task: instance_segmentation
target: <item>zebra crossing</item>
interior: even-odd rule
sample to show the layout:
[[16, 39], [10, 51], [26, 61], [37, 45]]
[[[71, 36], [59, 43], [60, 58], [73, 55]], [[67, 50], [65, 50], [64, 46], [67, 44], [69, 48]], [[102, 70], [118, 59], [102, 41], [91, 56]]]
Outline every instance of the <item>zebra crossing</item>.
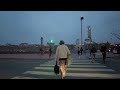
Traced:
[[113, 70], [109, 68], [103, 64], [97, 63], [91, 63], [91, 60], [74, 60], [74, 61], [68, 68], [69, 70], [67, 74], [67, 78], [74, 79], [115, 79], [120, 78], [120, 74], [118, 74]]
[[[97, 63], [98, 62], [92, 63], [91, 64], [91, 60], [87, 59], [75, 59], [75, 60], [73, 59], [72, 63], [68, 66], [68, 70], [67, 72], [66, 79], [116, 79], [120, 78], [120, 74], [118, 74], [113, 70], [109, 68], [103, 64]], [[35, 69], [27, 71], [23, 73], [21, 74], [23, 75], [17, 76], [16, 76], [10, 79], [60, 79], [60, 75], [56, 75], [54, 72], [54, 68], [55, 62], [56, 61], [52, 60], [48, 62], [47, 62], [36, 67], [33, 68]]]

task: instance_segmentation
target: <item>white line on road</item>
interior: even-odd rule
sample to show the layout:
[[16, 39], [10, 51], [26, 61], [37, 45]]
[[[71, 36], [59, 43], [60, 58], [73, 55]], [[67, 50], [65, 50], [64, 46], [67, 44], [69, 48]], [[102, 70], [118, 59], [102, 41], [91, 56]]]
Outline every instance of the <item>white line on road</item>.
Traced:
[[96, 73], [98, 74], [94, 73], [73, 73], [75, 74], [71, 73], [67, 73], [67, 76], [77, 77], [76, 76], [79, 78], [79, 77], [82, 78], [80, 77], [84, 78], [82, 77], [86, 78], [84, 77], [88, 78], [87, 77], [95, 78], [93, 77], [100, 78], [120, 78], [120, 74], [106, 74]]
[[22, 74], [29, 74], [42, 75], [49, 75], [47, 76], [51, 75], [55, 75], [55, 73], [54, 72], [50, 72], [38, 71], [27, 71]]
[[53, 70], [53, 67], [36, 67], [33, 69], [38, 69], [49, 70]]
[[90, 67], [107, 67], [103, 65], [72, 65], [72, 64], [69, 66], [67, 67], [85, 67], [83, 68]]
[[[102, 69], [90, 68], [74, 68], [68, 67], [68, 72], [70, 70], [79, 71], [77, 70], [82, 71], [107, 71], [105, 72], [109, 71], [113, 71], [111, 72], [115, 71], [111, 69]], [[43, 70], [54, 70], [54, 68], [52, 67], [47, 68], [49, 67], [35, 67], [34, 69], [40, 70], [38, 69]]]
[[109, 71], [113, 71], [111, 72], [115, 71], [111, 69], [102, 69], [90, 68], [68, 68], [68, 72], [70, 70], [76, 71], [80, 70], [78, 71], [107, 71], [105, 72]]
[[10, 78], [13, 79], [42, 79], [44, 78], [39, 78], [27, 77], [15, 76], [17, 77]]
[[80, 62], [82, 63], [78, 62], [74, 62], [71, 64], [77, 64], [75, 65], [80, 64], [86, 64], [95, 65], [96, 64], [97, 65], [101, 63], [93, 63], [89, 62], [90, 63], [84, 63]]

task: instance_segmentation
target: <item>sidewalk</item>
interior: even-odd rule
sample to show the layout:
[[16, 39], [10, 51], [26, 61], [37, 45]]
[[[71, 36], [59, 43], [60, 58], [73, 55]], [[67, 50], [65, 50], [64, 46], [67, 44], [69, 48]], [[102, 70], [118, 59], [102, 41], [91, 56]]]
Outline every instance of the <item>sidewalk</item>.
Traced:
[[49, 58], [49, 54], [41, 54], [43, 55], [39, 54], [0, 54], [0, 59], [13, 59], [24, 60], [24, 59], [28, 60], [26, 59], [31, 60], [31, 59], [34, 60], [34, 59], [37, 60], [43, 60], [54, 59], [54, 54], [52, 54], [51, 58]]

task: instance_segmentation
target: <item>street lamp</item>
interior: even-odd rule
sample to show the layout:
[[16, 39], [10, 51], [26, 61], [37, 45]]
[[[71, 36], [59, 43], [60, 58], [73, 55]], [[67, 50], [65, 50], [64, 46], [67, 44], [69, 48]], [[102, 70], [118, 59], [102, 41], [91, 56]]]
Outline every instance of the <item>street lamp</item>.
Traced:
[[81, 47], [82, 45], [82, 21], [84, 18], [85, 17], [81, 17]]

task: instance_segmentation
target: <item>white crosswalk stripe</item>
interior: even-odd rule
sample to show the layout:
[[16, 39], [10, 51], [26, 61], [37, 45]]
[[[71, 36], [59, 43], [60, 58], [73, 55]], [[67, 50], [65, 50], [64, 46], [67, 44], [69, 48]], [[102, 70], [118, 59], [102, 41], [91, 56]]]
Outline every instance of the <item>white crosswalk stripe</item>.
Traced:
[[[116, 74], [115, 71], [107, 67], [103, 64], [97, 63], [91, 63], [91, 60], [73, 60], [72, 64], [68, 66], [68, 69], [66, 79], [84, 79], [88, 78], [92, 79], [97, 78], [95, 79], [99, 78], [97, 79], [102, 78], [120, 78], [120, 74]], [[34, 70], [31, 70], [24, 72], [22, 76], [17, 76], [10, 79], [60, 79], [60, 75], [56, 75], [54, 72], [54, 69], [55, 61], [53, 60], [50, 61], [45, 63], [40, 65], [41, 66], [34, 67]]]
[[70, 68], [69, 66], [68, 70], [76, 71], [80, 70], [78, 71], [109, 71], [113, 72], [115, 70], [109, 69], [102, 69], [90, 68]]
[[95, 65], [93, 64], [98, 65], [101, 63], [90, 63], [92, 62], [86, 63], [74, 62], [73, 64], [79, 65], [79, 64], [83, 65], [81, 64], [87, 64], [85, 65], [90, 64]]
[[81, 78], [88, 78], [86, 77], [93, 78], [107, 78], [105, 79], [110, 78], [120, 78], [120, 75], [118, 74], [106, 74], [96, 73], [98, 74], [90, 73], [73, 73], [75, 74], [71, 73], [67, 73], [67, 76], [72, 76], [76, 77], [77, 76]]
[[17, 76], [10, 79], [38, 79], [40, 78], [36, 78], [26, 77]]
[[83, 67], [107, 67], [103, 65], [70, 65], [70, 67], [80, 67], [78, 68]]

